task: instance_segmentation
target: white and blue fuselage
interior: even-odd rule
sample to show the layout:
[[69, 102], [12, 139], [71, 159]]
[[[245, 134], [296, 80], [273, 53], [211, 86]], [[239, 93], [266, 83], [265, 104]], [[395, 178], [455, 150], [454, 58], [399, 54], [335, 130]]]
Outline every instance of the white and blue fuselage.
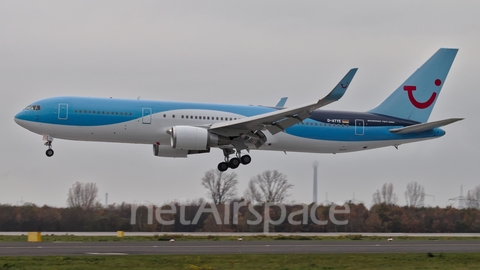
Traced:
[[[446, 133], [439, 127], [461, 120], [457, 118], [427, 122], [458, 49], [441, 49], [416, 71], [383, 102], [377, 107], [367, 112], [326, 111], [320, 108], [340, 99], [346, 91], [357, 70], [352, 68], [330, 93], [318, 101], [300, 106], [284, 108], [285, 98], [275, 107], [137, 100], [108, 98], [68, 97], [56, 97], [44, 99], [31, 104], [15, 116], [15, 121], [21, 126], [35, 133], [42, 135], [48, 147], [47, 156], [53, 156], [52, 143], [54, 138], [70, 140], [148, 144], [153, 145], [154, 155], [166, 157], [186, 157], [191, 154], [208, 153], [213, 146], [224, 150], [225, 161], [217, 165], [220, 171], [248, 164], [251, 160], [249, 155], [242, 156], [242, 151], [251, 149], [319, 153], [338, 153], [358, 151], [388, 146], [393, 146], [440, 137]], [[230, 159], [230, 155], [235, 153], [236, 157]]]
[[[225, 122], [267, 113], [279, 109], [270, 107], [174, 102], [75, 97], [56, 97], [35, 102], [15, 116], [15, 121], [24, 128], [41, 135], [48, 135], [54, 138], [70, 140], [167, 145], [171, 148], [171, 135], [166, 132], [171, 128], [180, 125], [185, 126], [208, 127], [215, 123]], [[426, 132], [410, 134], [391, 134], [390, 129], [411, 125], [415, 122], [367, 113], [338, 112], [317, 110], [312, 113], [311, 117], [271, 137], [258, 149], [267, 150], [320, 153], [334, 153], [349, 152], [403, 144], [442, 136], [446, 133], [438, 128]]]

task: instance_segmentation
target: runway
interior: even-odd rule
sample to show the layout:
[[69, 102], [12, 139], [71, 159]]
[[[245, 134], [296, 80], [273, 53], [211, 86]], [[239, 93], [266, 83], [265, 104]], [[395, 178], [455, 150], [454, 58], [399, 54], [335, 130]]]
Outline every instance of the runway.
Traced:
[[480, 240], [444, 240], [438, 241], [434, 240], [410, 241], [369, 241], [361, 240], [359, 241], [242, 241], [187, 241], [167, 242], [159, 241], [129, 242], [125, 241], [113, 242], [58, 242], [48, 243], [6, 242], [0, 243], [0, 256], [16, 256], [20, 255], [27, 256], [66, 255], [161, 255], [172, 254], [184, 255], [199, 254], [280, 254], [345, 253], [423, 253], [480, 252]]
[[[343, 233], [339, 232], [335, 233], [331, 232], [325, 233], [304, 233], [306, 232], [299, 233], [271, 232], [265, 235], [272, 236], [307, 236], [330, 237], [353, 235], [357, 235], [371, 237], [371, 236], [387, 238], [390, 237], [465, 237], [480, 237], [480, 233], [372, 233], [364, 232], [360, 233], [346, 232]], [[224, 232], [125, 232], [125, 236], [143, 236], [152, 237], [156, 235], [173, 235], [196, 236], [219, 236], [228, 237], [232, 236], [235, 237], [256, 236], [261, 235], [264, 233]], [[43, 231], [41, 235], [56, 235], [60, 236], [64, 235], [83, 236], [117, 236], [117, 232], [55, 232]], [[29, 231], [16, 231], [12, 232], [6, 231], [0, 231], [0, 235], [11, 236], [18, 236], [27, 235]]]

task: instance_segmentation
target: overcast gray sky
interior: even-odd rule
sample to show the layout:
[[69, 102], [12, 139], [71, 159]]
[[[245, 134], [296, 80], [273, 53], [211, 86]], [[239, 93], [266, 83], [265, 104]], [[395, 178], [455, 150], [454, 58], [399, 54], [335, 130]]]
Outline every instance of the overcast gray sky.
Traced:
[[340, 101], [325, 108], [354, 111], [365, 111], [377, 105], [440, 47], [460, 48], [430, 120], [459, 117], [468, 119], [446, 127], [447, 135], [440, 139], [412, 144], [348, 154], [314, 154], [252, 151], [252, 164], [235, 169], [240, 181], [239, 196], [243, 193], [251, 177], [265, 170], [280, 170], [295, 185], [290, 200], [297, 202], [312, 202], [312, 163], [319, 162], [319, 201], [323, 201], [327, 192], [329, 201], [343, 201], [355, 197], [370, 205], [373, 193], [385, 182], [393, 183], [401, 204], [405, 204], [404, 192], [408, 182], [416, 181], [425, 186], [426, 193], [436, 197], [426, 197], [426, 204], [446, 206], [449, 198], [459, 196], [461, 184], [465, 193], [479, 184], [479, 126], [475, 121], [479, 118], [480, 24], [480, 1], [160, 1], [16, 1], [0, 1], [0, 121], [2, 141], [0, 155], [0, 203], [18, 204], [21, 200], [41, 205], [66, 206], [67, 191], [76, 181], [97, 183], [103, 203], [105, 192], [109, 192], [109, 203], [159, 203], [205, 197], [207, 191], [199, 184], [203, 174], [223, 159], [221, 151], [215, 149], [209, 154], [192, 156], [187, 159], [154, 158], [150, 145], [137, 145], [54, 140], [55, 157], [47, 158], [41, 136], [30, 132], [15, 124], [12, 117], [27, 105], [42, 98], [63, 95], [128, 98], [219, 103], [275, 105], [280, 97], [289, 96], [287, 106], [298, 105], [315, 100], [328, 93], [349, 69], [357, 66], [359, 70], [346, 95]]

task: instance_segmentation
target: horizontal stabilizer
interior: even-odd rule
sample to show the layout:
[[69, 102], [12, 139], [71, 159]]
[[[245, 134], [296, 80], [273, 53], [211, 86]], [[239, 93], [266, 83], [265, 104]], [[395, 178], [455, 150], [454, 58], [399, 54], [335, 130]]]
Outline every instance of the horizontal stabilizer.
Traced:
[[426, 123], [422, 123], [409, 126], [401, 128], [391, 129], [390, 132], [397, 134], [419, 133], [450, 124], [465, 119], [463, 118], [451, 118], [449, 119], [442, 120]]

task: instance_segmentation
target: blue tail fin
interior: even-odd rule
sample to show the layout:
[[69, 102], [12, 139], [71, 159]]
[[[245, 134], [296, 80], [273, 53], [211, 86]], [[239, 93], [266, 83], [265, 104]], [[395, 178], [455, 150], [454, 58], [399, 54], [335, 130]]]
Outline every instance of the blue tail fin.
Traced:
[[450, 68], [457, 53], [458, 49], [441, 48], [417, 70], [386, 99], [379, 105], [368, 112], [384, 115], [426, 123], [437, 100]]

